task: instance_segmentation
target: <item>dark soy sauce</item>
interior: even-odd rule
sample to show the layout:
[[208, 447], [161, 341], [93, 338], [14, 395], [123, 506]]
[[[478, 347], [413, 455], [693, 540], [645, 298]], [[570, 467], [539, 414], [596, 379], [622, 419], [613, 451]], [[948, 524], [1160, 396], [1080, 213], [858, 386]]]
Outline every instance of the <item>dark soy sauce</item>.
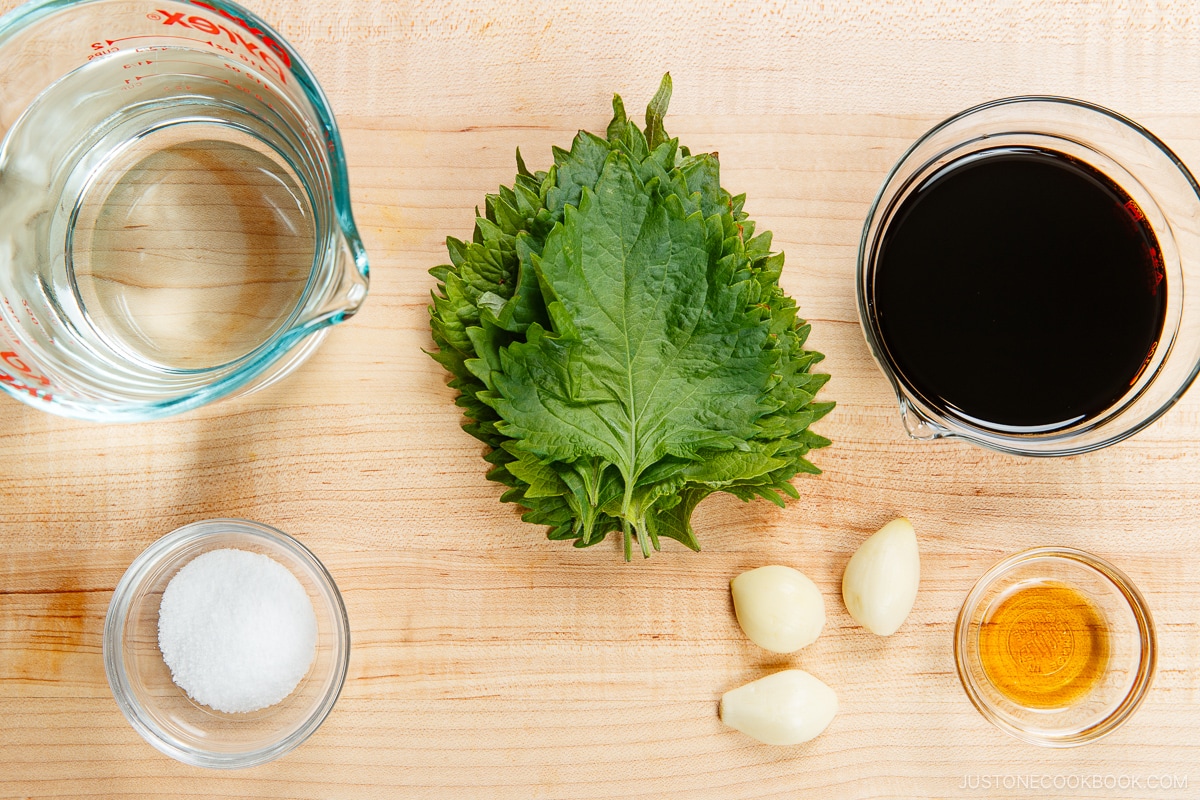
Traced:
[[1024, 146], [987, 149], [952, 162], [923, 182], [897, 209], [882, 239], [875, 263], [873, 309], [883, 347], [905, 384], [932, 407], [980, 427], [1011, 433], [1038, 433], [1062, 429], [1103, 413], [1128, 393], [1156, 350], [1164, 321], [1167, 290], [1158, 242], [1139, 207], [1115, 182], [1091, 166], [1056, 151]]

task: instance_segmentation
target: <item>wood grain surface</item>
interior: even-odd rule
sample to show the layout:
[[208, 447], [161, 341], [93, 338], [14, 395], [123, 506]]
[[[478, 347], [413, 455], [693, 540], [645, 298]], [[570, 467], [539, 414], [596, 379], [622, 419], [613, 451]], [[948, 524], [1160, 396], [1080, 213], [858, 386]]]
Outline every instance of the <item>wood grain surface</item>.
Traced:
[[[128, 426], [86, 424], [53, 417], [7, 399], [0, 403], [0, 797], [60, 798], [739, 798], [1200, 797], [1200, 394], [1195, 392], [1132, 441], [1087, 456], [1033, 461], [953, 442], [917, 443], [904, 437], [890, 389], [868, 354], [855, 314], [854, 267], [862, 219], [887, 170], [914, 138], [943, 116], [992, 97], [1031, 92], [1080, 96], [1137, 117], [1200, 168], [1200, 19], [1189, 2], [699, 2], [384, 2], [263, 0], [254, 5], [308, 57], [339, 115], [350, 165], [355, 211], [372, 263], [372, 291], [361, 314], [336, 329], [302, 370], [265, 391], [166, 421]], [[669, 543], [648, 562], [622, 564], [616, 540], [582, 551], [545, 540], [485, 479], [480, 445], [464, 433], [440, 368], [426, 356], [429, 268], [445, 261], [444, 236], [467, 236], [484, 193], [513, 178], [516, 146], [536, 169], [579, 128], [602, 129], [614, 90], [639, 109], [668, 68], [677, 86], [667, 129], [695, 150], [719, 150], [726, 187], [750, 195], [746, 208], [788, 256], [782, 284], [799, 300], [833, 379], [822, 395], [839, 406], [817, 429], [836, 443], [815, 455], [825, 474], [797, 480], [802, 497], [784, 509], [715, 495], [696, 512], [701, 554]], [[157, 753], [125, 722], [106, 684], [101, 656], [102, 623], [112, 589], [139, 551], [178, 525], [218, 515], [253, 518], [295, 534], [325, 562], [343, 591], [354, 637], [349, 677], [333, 714], [307, 743], [276, 763], [221, 773], [186, 766]], [[989, 725], [969, 704], [954, 673], [951, 638], [956, 613], [973, 580], [1002, 555], [1044, 543], [1084, 548], [1124, 569], [1145, 593], [1158, 625], [1160, 660], [1152, 690], [1140, 712], [1108, 739], [1058, 752], [1021, 743]], [[914, 521], [922, 548], [922, 587], [912, 616], [895, 636], [881, 640], [854, 624], [839, 600], [840, 571], [862, 538], [899, 513]], [[836, 689], [842, 709], [825, 735], [800, 747], [768, 748], [722, 726], [715, 713], [722, 692], [787, 665], [805, 668]], [[791, 657], [772, 655], [747, 641], [733, 617], [727, 581], [739, 571], [774, 562], [803, 569], [823, 589], [830, 618], [819, 641]]]

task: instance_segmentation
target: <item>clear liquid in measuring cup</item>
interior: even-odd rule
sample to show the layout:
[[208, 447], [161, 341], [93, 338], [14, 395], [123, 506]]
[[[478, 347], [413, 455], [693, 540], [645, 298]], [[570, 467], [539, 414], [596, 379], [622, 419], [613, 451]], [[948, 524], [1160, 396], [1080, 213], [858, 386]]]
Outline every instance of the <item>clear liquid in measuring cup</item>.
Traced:
[[90, 224], [85, 236], [76, 235], [72, 255], [74, 285], [87, 319], [108, 341], [150, 362], [177, 369], [204, 369], [227, 363], [248, 354], [272, 335], [298, 304], [309, 275], [313, 255], [314, 229], [304, 193], [276, 158], [234, 137], [196, 138], [212, 132], [188, 125], [142, 142], [96, 181], [99, 190], [87, 194], [79, 216]]
[[[49, 249], [62, 264], [54, 272], [63, 282], [48, 313], [62, 315], [96, 358], [125, 372], [170, 373], [215, 369], [245, 357], [289, 327], [305, 297], [313, 266], [318, 232], [299, 147], [261, 120], [284, 102], [268, 93], [264, 76], [213, 51], [158, 47], [104, 56], [51, 87], [9, 132], [6, 159], [22, 168], [32, 183], [50, 187], [50, 208], [28, 207], [29, 215], [50, 210]], [[44, 188], [22, 201], [28, 206], [43, 206]]]

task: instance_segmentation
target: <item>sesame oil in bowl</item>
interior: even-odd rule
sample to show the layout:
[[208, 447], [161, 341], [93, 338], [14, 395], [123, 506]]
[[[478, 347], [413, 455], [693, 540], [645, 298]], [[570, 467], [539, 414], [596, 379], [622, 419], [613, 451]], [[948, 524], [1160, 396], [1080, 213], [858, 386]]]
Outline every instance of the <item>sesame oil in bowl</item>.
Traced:
[[1013, 701], [1029, 708], [1050, 709], [1065, 708], [1087, 696], [1102, 677], [1108, 662], [1108, 629], [1101, 613], [1085, 595], [1071, 585], [1055, 581], [1039, 581], [1014, 587], [993, 602], [979, 632], [979, 649], [983, 670], [994, 687]]
[[968, 593], [955, 626], [954, 651], [958, 673], [969, 700], [989, 722], [1021, 740], [1048, 747], [1070, 747], [1090, 742], [1116, 729], [1134, 713], [1148, 692], [1157, 662], [1154, 624], [1144, 598], [1126, 575], [1101, 558], [1076, 549], [1045, 547], [1014, 554], [989, 569]]

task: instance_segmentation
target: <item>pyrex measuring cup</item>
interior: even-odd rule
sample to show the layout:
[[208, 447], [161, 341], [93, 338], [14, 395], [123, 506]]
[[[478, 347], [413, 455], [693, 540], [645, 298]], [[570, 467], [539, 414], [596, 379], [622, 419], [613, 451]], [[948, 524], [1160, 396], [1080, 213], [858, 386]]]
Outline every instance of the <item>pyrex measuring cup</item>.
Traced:
[[[1170, 410], [1200, 373], [1200, 279], [1200, 187], [1184, 163], [1157, 137], [1137, 123], [1111, 110], [1068, 97], [1008, 97], [973, 107], [938, 124], [915, 142], [894, 166], [877, 195], [864, 225], [858, 256], [857, 295], [860, 320], [870, 350], [895, 391], [904, 427], [913, 439], [958, 438], [1002, 452], [1030, 456], [1076, 455], [1114, 444], [1142, 430]], [[1154, 349], [1122, 397], [1100, 414], [1044, 429], [1007, 427], [983, 423], [949, 404], [927, 396], [902, 368], [903, 354], [893, 351], [884, 335], [876, 295], [880, 251], [890, 225], [898, 218], [904, 201], [948, 165], [993, 147], [1038, 148], [1064, 154], [1108, 177], [1133, 199], [1159, 244], [1166, 297], [1164, 322]], [[1030, 384], [1016, 363], [1000, 389], [1012, 404], [1022, 403], [1039, 388]], [[912, 280], [911, 286], [935, 304], [940, 303], [945, 287]], [[963, 272], [977, 268], [964, 261]]]
[[353, 315], [367, 294], [368, 261], [353, 222], [341, 142], [331, 111], [310, 70], [281, 36], [249, 11], [224, 0], [33, 0], [0, 19], [0, 376], [0, 387], [25, 403], [63, 415], [100, 420], [144, 420], [184, 411], [221, 397], [261, 387], [289, 372], [314, 349], [328, 326]]

